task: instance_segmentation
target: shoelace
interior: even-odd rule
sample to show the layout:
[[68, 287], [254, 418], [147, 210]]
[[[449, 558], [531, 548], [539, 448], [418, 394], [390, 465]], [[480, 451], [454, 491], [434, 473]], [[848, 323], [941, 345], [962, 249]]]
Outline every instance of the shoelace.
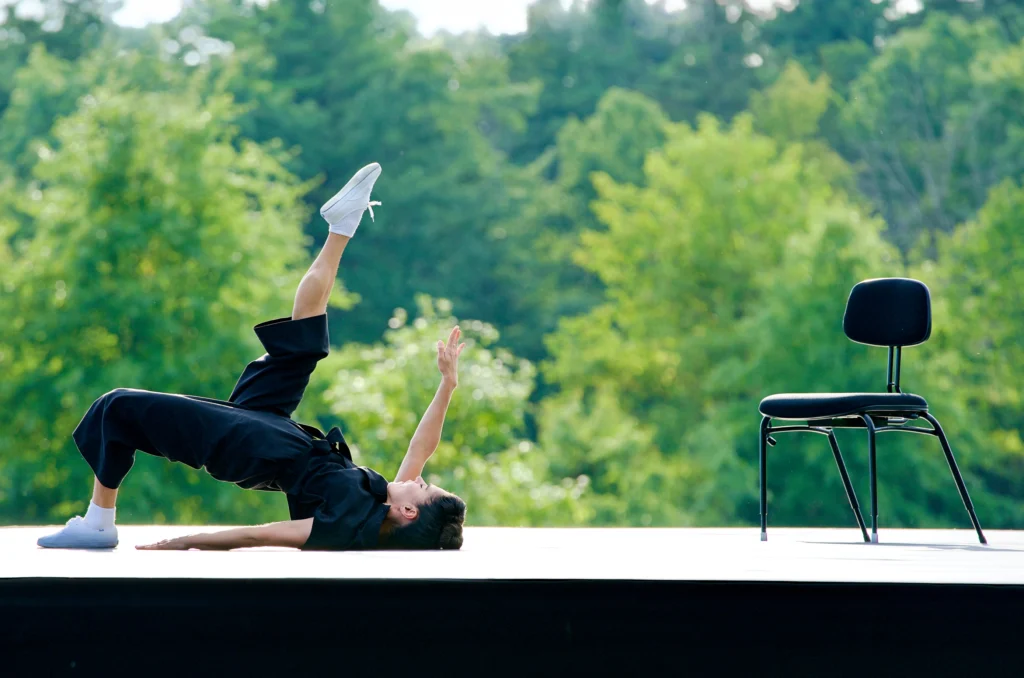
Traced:
[[380, 206], [382, 202], [378, 201], [370, 201], [368, 204], [368, 209], [371, 216], [371, 220], [375, 222], [374, 213], [372, 207], [375, 205]]

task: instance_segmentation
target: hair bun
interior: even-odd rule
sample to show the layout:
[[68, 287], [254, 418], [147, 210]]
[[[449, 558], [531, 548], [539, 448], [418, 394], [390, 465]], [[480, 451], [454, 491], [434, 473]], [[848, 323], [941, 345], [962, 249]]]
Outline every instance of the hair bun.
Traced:
[[448, 523], [442, 528], [439, 539], [439, 547], [442, 549], [459, 549], [463, 543], [463, 532], [461, 523]]

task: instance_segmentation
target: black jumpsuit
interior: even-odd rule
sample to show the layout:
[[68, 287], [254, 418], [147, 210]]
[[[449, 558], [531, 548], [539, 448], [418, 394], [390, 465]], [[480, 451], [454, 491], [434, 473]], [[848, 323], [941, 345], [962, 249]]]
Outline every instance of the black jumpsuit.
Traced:
[[329, 354], [326, 314], [300, 320], [280, 319], [259, 324], [254, 329], [267, 353], [246, 366], [228, 401], [131, 389], [116, 389], [95, 400], [72, 436], [102, 485], [117, 489], [133, 465], [136, 449], [199, 469], [204, 467], [213, 477], [250, 489], [286, 492], [291, 519], [313, 518], [312, 531], [303, 549], [332, 550], [376, 548], [380, 529], [387, 512], [387, 481], [375, 471], [355, 465], [340, 430], [334, 428], [325, 436], [319, 429], [297, 423], [289, 417], [299, 403], [317, 362]]

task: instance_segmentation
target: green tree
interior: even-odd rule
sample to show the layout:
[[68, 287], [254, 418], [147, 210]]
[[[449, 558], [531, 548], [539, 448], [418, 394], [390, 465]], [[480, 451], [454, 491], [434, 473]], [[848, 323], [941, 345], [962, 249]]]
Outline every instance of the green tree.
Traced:
[[[238, 371], [260, 351], [249, 327], [258, 320], [286, 313], [304, 256], [300, 202], [304, 190], [268, 150], [238, 137], [230, 122], [238, 113], [226, 95], [201, 98], [189, 89], [162, 95], [106, 86], [89, 91], [73, 114], [59, 122], [53, 135], [54, 145], [39, 146], [31, 183], [15, 195], [1, 213], [7, 235], [18, 213], [32, 219], [32, 235], [12, 242], [13, 260], [6, 268], [0, 307], [7, 321], [0, 348], [5, 377], [0, 386], [0, 408], [18, 415], [0, 434], [1, 510], [8, 521], [52, 521], [79, 510], [89, 488], [90, 471], [69, 436], [92, 399], [123, 385], [225, 398]], [[248, 521], [280, 515], [284, 504], [232, 488], [194, 471], [140, 454], [120, 507], [127, 520], [202, 522], [210, 519]]]
[[107, 86], [117, 89], [131, 88], [146, 92], [173, 92], [191, 88], [211, 95], [224, 89], [216, 79], [209, 76], [210, 70], [208, 63], [199, 69], [187, 69], [166, 61], [157, 41], [141, 41], [137, 47], [127, 49], [111, 37], [108, 41], [73, 60], [66, 59], [48, 50], [42, 42], [33, 45], [23, 67], [16, 72], [11, 82], [9, 105], [0, 114], [0, 159], [11, 168], [20, 180], [27, 179], [39, 158], [34, 155], [39, 143], [53, 145], [54, 122], [76, 111], [81, 97], [93, 89]]
[[85, 61], [76, 63], [63, 60], [48, 53], [40, 44], [32, 50], [24, 67], [17, 71], [12, 79], [9, 102], [0, 115], [0, 159], [20, 179], [27, 179], [39, 158], [33, 157], [34, 141], [52, 142], [50, 132], [55, 120], [74, 111], [78, 100], [88, 89]]
[[[843, 109], [844, 144], [852, 156], [863, 164], [862, 185], [889, 224], [889, 237], [904, 250], [916, 244], [923, 234], [951, 231], [956, 224], [971, 217], [984, 202], [988, 188], [1007, 176], [1016, 176], [1024, 167], [1014, 129], [1019, 129], [1022, 113], [1011, 106], [1019, 100], [1019, 85], [1012, 82], [1021, 51], [1008, 48], [993, 23], [984, 20], [974, 23], [934, 13], [918, 28], [901, 31], [850, 87], [849, 98]], [[999, 73], [987, 72], [995, 63], [999, 65]]]
[[829, 70], [825, 54], [836, 44], [871, 46], [879, 39], [884, 39], [894, 29], [886, 15], [896, 18], [898, 13], [893, 2], [886, 0], [800, 0], [793, 8], [779, 7], [771, 20], [765, 21], [761, 29], [761, 39], [773, 49], [779, 59], [795, 59], [810, 72], [817, 73], [822, 69]]
[[624, 411], [616, 385], [606, 385], [591, 389], [569, 388], [544, 399], [538, 419], [540, 447], [550, 459], [551, 471], [555, 476], [576, 477], [586, 484], [589, 493], [584, 497], [591, 525], [693, 525], [700, 519], [700, 509], [687, 500], [686, 487], [701, 471], [696, 465], [661, 452], [653, 441], [655, 430], [639, 417]]
[[1024, 420], [1021, 406], [1024, 390], [1016, 375], [1024, 357], [1020, 337], [1023, 331], [1021, 312], [1024, 277], [1019, 264], [1022, 241], [1021, 228], [1024, 218], [1024, 188], [1009, 179], [994, 188], [977, 218], [958, 227], [953, 233], [938, 239], [938, 259], [919, 263], [914, 274], [932, 284], [935, 303], [934, 333], [926, 356], [937, 389], [957, 407], [955, 425], [947, 427], [960, 463], [967, 466], [967, 481], [982, 522], [993, 527], [1017, 527], [1024, 522], [1024, 507], [1020, 501], [1024, 487]]
[[968, 2], [957, 0], [923, 0], [923, 11], [918, 15], [925, 18], [935, 13], [943, 13], [960, 16], [971, 21], [983, 20], [987, 19], [993, 21], [1009, 42], [1016, 42], [1024, 38], [1024, 8], [1015, 0], [972, 0]]
[[857, 196], [855, 172], [827, 141], [834, 129], [840, 101], [831, 87], [830, 77], [822, 73], [813, 82], [802, 66], [792, 60], [785, 67], [779, 78], [763, 90], [752, 94], [750, 108], [757, 130], [779, 142], [802, 144], [807, 159], [820, 164], [837, 188], [841, 188], [852, 197]]
[[558, 0], [540, 0], [529, 7], [527, 32], [506, 40], [512, 78], [517, 82], [540, 81], [542, 90], [536, 111], [529, 117], [527, 130], [510, 154], [519, 163], [531, 162], [552, 145], [563, 124], [572, 117], [583, 119], [591, 115], [607, 90], [612, 87], [636, 90], [657, 101], [673, 120], [692, 120], [703, 110], [728, 118], [745, 108], [749, 91], [758, 84], [758, 73], [743, 60], [756, 51], [757, 26], [739, 3], [719, 3], [714, 0], [689, 1], [683, 11], [668, 12], [663, 4], [632, 0], [604, 0], [574, 3], [566, 9]]
[[60, 59], [70, 62], [78, 60], [100, 45], [110, 31], [109, 16], [117, 4], [109, 0], [49, 0], [45, 3], [33, 4], [17, 1], [0, 3], [0, 114], [7, 107], [15, 74], [27, 61], [35, 48], [40, 47]]
[[[208, 0], [181, 17], [180, 26], [235, 44], [235, 54], [225, 59], [254, 60], [238, 66], [242, 74], [229, 79], [231, 89], [246, 103], [272, 102], [270, 110], [254, 107], [243, 122], [258, 141], [281, 139], [287, 147], [301, 147], [292, 167], [303, 176], [320, 176], [324, 181], [309, 193], [309, 205], [316, 208], [339, 188], [354, 169], [370, 161], [380, 161], [385, 171], [374, 193], [383, 203], [375, 223], [360, 232], [361, 245], [346, 256], [345, 282], [362, 300], [352, 311], [333, 318], [331, 328], [336, 336], [366, 342], [376, 338], [396, 307], [414, 308], [415, 293], [445, 296], [474, 317], [493, 319], [503, 310], [495, 274], [505, 250], [493, 238], [494, 225], [514, 214], [528, 197], [531, 183], [492, 146], [482, 123], [492, 124], [500, 110], [501, 125], [516, 126], [516, 106], [529, 106], [529, 89], [509, 83], [502, 63], [458, 60], [440, 45], [416, 42], [405, 19], [382, 10], [374, 0], [316, 2], [285, 0], [261, 6], [239, 0]], [[322, 222], [315, 215], [308, 224], [309, 233], [323, 233]]]
[[[505, 342], [519, 355], [535, 360], [544, 358], [543, 336], [554, 330], [559, 317], [586, 312], [601, 299], [601, 283], [595, 276], [575, 265], [571, 258], [583, 229], [601, 227], [591, 211], [591, 204], [597, 196], [591, 179], [601, 171], [619, 182], [643, 183], [643, 161], [648, 152], [664, 144], [668, 119], [655, 102], [639, 93], [612, 88], [602, 98], [593, 114], [585, 120], [569, 119], [557, 135], [556, 144], [532, 165], [531, 171], [537, 173], [537, 184], [522, 212], [500, 227], [507, 253], [499, 272], [508, 298], [497, 321], [503, 326]], [[543, 181], [543, 176], [551, 176], [551, 181]]]
[[763, 91], [752, 94], [750, 109], [755, 118], [759, 130], [781, 142], [805, 141], [818, 136], [820, 119], [830, 105], [832, 96], [829, 78], [823, 75], [812, 81], [805, 70], [795, 62], [789, 62], [778, 80]]

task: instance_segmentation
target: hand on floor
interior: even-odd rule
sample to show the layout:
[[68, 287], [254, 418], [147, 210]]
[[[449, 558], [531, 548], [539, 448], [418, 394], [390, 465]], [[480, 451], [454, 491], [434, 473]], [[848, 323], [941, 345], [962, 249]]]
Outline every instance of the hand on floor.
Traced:
[[136, 549], [141, 550], [188, 550], [193, 547], [190, 542], [191, 535], [187, 535], [182, 537], [167, 539], [152, 544], [144, 545], [136, 545]]

